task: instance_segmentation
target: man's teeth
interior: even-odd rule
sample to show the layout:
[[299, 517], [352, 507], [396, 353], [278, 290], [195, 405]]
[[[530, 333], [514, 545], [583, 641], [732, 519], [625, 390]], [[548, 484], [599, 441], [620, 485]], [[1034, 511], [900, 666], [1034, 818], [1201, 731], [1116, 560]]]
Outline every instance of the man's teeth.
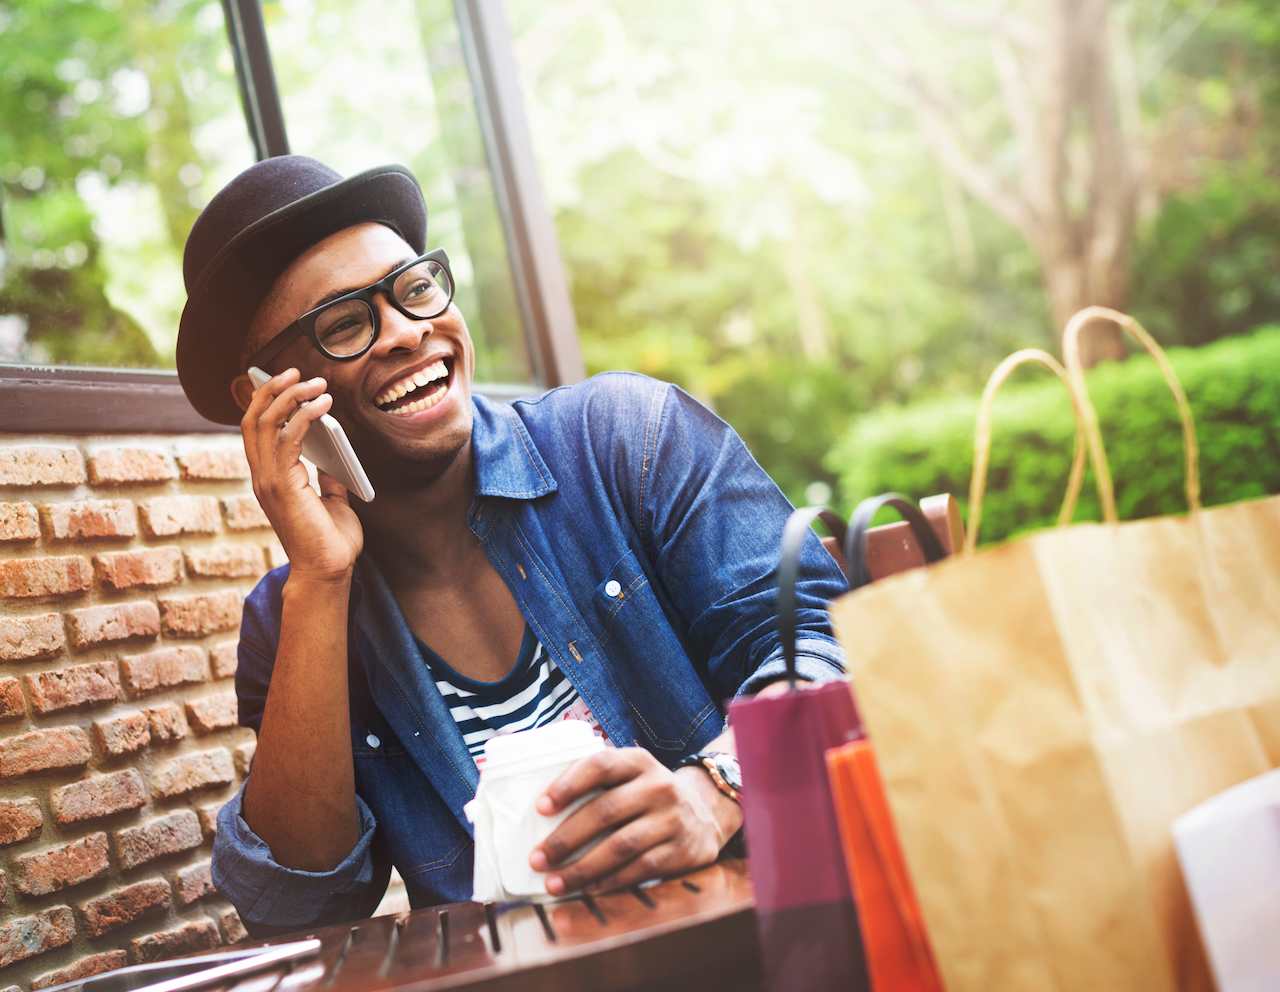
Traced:
[[429, 384], [448, 375], [447, 369], [443, 361], [438, 361], [432, 365], [420, 371], [405, 377], [388, 387], [375, 397], [374, 402], [381, 407], [393, 402], [410, 392]]
[[431, 408], [443, 399], [448, 390], [447, 385], [443, 388], [439, 389], [422, 399], [416, 400], [402, 407], [387, 412], [393, 415], [400, 416], [413, 414]]

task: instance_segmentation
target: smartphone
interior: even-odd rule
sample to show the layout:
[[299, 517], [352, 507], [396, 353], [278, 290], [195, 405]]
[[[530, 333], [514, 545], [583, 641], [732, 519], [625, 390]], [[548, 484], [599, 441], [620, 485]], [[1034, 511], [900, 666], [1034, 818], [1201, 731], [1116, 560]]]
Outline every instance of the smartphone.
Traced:
[[[302, 455], [318, 468], [340, 482], [351, 492], [365, 502], [371, 502], [374, 498], [374, 490], [345, 433], [336, 419], [326, 413], [312, 424], [303, 440]], [[265, 384], [271, 377], [258, 367], [252, 367], [247, 371], [256, 389]]]

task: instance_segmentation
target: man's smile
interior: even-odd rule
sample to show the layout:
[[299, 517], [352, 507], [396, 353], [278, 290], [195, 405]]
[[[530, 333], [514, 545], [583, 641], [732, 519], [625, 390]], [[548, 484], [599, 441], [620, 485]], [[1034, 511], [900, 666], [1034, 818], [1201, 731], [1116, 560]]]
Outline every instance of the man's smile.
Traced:
[[454, 361], [451, 355], [426, 360], [403, 372], [397, 373], [393, 379], [378, 390], [373, 399], [374, 403], [381, 411], [399, 416], [407, 416], [432, 408], [444, 399], [450, 388]]

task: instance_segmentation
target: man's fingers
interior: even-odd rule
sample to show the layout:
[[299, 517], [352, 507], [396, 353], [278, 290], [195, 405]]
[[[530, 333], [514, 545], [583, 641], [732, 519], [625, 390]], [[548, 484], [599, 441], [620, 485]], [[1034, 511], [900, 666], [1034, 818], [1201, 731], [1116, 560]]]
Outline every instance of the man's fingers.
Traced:
[[556, 865], [568, 857], [589, 841], [610, 829], [637, 817], [652, 807], [648, 792], [635, 781], [630, 782], [605, 791], [588, 801], [560, 824], [531, 854], [530, 861], [535, 870], [543, 870]]
[[294, 415], [301, 404], [318, 396], [325, 390], [326, 384], [324, 378], [316, 377], [285, 388], [274, 398], [260, 416], [258, 421], [261, 428], [269, 432], [277, 431]]
[[282, 454], [290, 464], [299, 457], [305, 436], [311, 425], [328, 411], [332, 404], [332, 395], [326, 392], [314, 398], [302, 403], [277, 436], [277, 444]]
[[622, 784], [636, 777], [657, 760], [642, 748], [608, 748], [573, 764], [552, 783], [536, 803], [536, 810], [544, 815], [552, 815], [593, 790]]
[[300, 379], [300, 372], [295, 368], [291, 368], [275, 376], [262, 385], [255, 388], [249, 404], [241, 420], [241, 427], [247, 454], [252, 468], [256, 468], [255, 463], [260, 464], [270, 456], [270, 446], [264, 439], [258, 425], [261, 416], [283, 389], [291, 386]]
[[322, 470], [317, 469], [317, 477], [322, 499], [340, 498], [343, 502], [349, 502], [348, 492], [344, 484]]
[[655, 873], [660, 867], [652, 855], [655, 849], [672, 839], [678, 827], [677, 819], [661, 812], [636, 819], [615, 831], [575, 862], [548, 875], [546, 882], [548, 892], [557, 895], [580, 888], [595, 881], [618, 874], [638, 862], [639, 878], [648, 877], [646, 872]]
[[674, 843], [663, 843], [651, 849], [643, 855], [633, 860], [617, 871], [601, 877], [589, 885], [589, 889], [594, 892], [604, 892], [632, 886], [651, 879], [668, 876], [682, 869], [677, 867], [679, 851]]

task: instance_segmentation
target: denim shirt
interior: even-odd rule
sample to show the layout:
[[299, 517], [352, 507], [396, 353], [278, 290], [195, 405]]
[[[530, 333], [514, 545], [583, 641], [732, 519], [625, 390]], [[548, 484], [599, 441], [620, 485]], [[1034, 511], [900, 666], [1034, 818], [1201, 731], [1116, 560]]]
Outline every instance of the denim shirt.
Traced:
[[[611, 373], [508, 405], [475, 397], [472, 445], [476, 486], [468, 524], [511, 591], [527, 623], [616, 746], [643, 746], [670, 768], [723, 732], [726, 702], [786, 673], [775, 617], [775, 570], [782, 529], [791, 507], [730, 427], [678, 388], [631, 373]], [[399, 870], [413, 907], [471, 898], [473, 831], [462, 810], [477, 786], [478, 771], [415, 645], [410, 628], [370, 554], [358, 560], [353, 581], [348, 640], [351, 739], [361, 836], [347, 856], [329, 871], [305, 871], [281, 865], [241, 816], [242, 789], [220, 812], [213, 852], [213, 880], [255, 934], [311, 927], [370, 915], [384, 894], [392, 864]], [[812, 533], [803, 553], [798, 594], [797, 671], [806, 680], [825, 681], [843, 677], [843, 656], [829, 625], [825, 604], [846, 588], [837, 566]], [[235, 679], [241, 724], [259, 729], [277, 647], [286, 565], [267, 574], [246, 599]]]

